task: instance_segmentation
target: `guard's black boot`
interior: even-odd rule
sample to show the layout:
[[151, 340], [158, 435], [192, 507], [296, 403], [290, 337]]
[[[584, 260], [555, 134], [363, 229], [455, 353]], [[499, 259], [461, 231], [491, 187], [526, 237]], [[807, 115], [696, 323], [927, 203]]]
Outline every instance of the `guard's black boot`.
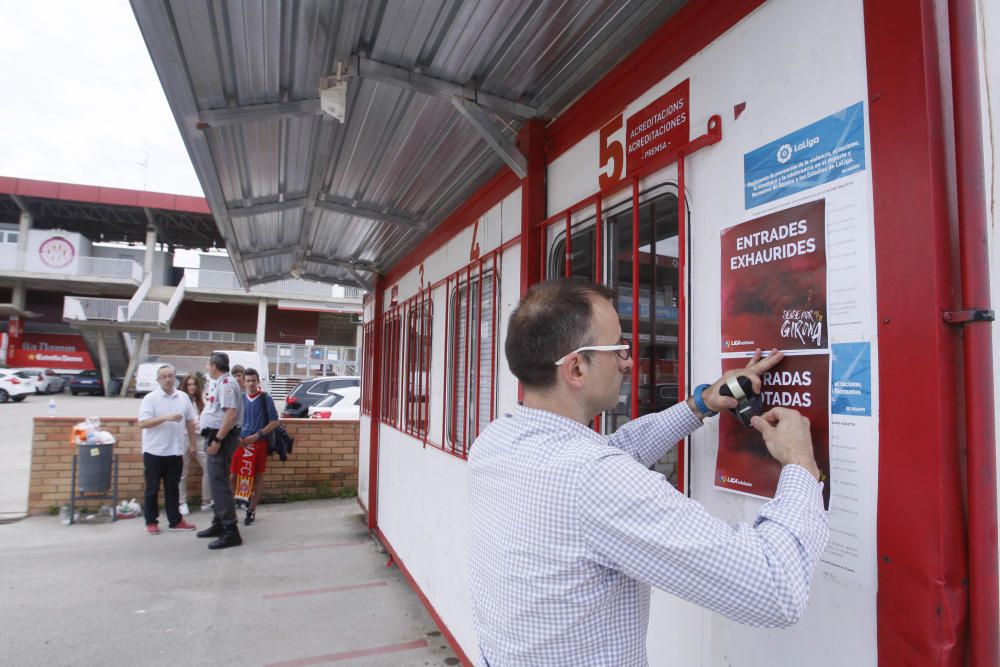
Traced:
[[223, 531], [220, 537], [208, 545], [208, 548], [214, 550], [238, 546], [242, 544], [242, 539], [240, 535], [236, 524], [223, 526]]
[[249, 526], [253, 524], [255, 520], [255, 511], [248, 509], [246, 512], [245, 525]]
[[203, 538], [208, 538], [221, 536], [223, 533], [223, 527], [221, 523], [218, 519], [213, 519], [211, 526], [208, 528], [198, 532], [196, 537]]

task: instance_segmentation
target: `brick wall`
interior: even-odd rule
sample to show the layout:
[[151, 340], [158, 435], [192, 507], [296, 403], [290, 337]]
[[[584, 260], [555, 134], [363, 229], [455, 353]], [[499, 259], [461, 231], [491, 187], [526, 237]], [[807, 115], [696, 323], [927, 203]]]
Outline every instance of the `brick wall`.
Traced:
[[[281, 500], [290, 496], [318, 496], [357, 489], [359, 429], [358, 422], [325, 420], [292, 419], [281, 422], [295, 440], [294, 453], [283, 463], [276, 456], [269, 459], [262, 492], [264, 500]], [[68, 504], [71, 489], [72, 461], [75, 450], [69, 443], [72, 426], [83, 418], [58, 418], [36, 417], [34, 423], [28, 508], [29, 514], [47, 513], [51, 507]], [[104, 418], [101, 427], [113, 434], [117, 441], [114, 452], [119, 455], [119, 499], [137, 498], [141, 502], [144, 490], [140, 435], [136, 418]], [[201, 495], [201, 472], [197, 462], [192, 462], [187, 480], [189, 503]]]
[[187, 356], [208, 358], [211, 353], [219, 349], [253, 351], [254, 343], [209, 341], [201, 341], [174, 339], [161, 339], [151, 338], [149, 342], [149, 354], [161, 356]]

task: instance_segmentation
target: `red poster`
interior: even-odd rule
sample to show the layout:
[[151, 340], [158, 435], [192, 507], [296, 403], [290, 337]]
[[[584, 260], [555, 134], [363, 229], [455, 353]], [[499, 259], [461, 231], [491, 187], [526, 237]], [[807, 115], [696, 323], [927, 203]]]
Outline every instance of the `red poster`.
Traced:
[[[775, 407], [787, 407], [797, 410], [810, 420], [814, 453], [818, 466], [825, 476], [823, 494], [825, 507], [829, 509], [830, 488], [829, 431], [828, 411], [829, 403], [829, 355], [825, 354], [788, 356], [773, 370], [764, 374], [762, 387], [765, 410]], [[719, 416], [719, 448], [716, 465], [715, 486], [765, 498], [774, 498], [781, 467], [770, 455], [758, 430], [743, 427], [737, 418], [727, 412]], [[747, 360], [738, 358], [722, 359], [723, 371], [745, 367]]]
[[689, 80], [685, 80], [641, 110], [628, 118], [626, 126], [626, 171], [629, 176], [643, 166], [645, 162], [662, 153], [671, 151], [687, 143], [690, 137]]
[[55, 370], [86, 370], [95, 368], [82, 336], [69, 334], [24, 334], [19, 349], [8, 349], [7, 365], [11, 367], [28, 367], [51, 368]]
[[790, 350], [819, 350], [828, 348], [825, 228], [825, 200], [820, 199], [751, 220], [722, 231], [721, 321], [722, 353], [752, 351], [756, 348]]

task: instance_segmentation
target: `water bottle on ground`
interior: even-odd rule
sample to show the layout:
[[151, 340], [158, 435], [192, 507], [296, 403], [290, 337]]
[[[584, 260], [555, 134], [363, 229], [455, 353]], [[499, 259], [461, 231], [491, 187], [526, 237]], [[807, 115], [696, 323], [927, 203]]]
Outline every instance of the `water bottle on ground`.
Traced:
[[48, 415], [50, 418], [56, 416], [56, 402], [54, 398], [50, 398], [48, 405]]

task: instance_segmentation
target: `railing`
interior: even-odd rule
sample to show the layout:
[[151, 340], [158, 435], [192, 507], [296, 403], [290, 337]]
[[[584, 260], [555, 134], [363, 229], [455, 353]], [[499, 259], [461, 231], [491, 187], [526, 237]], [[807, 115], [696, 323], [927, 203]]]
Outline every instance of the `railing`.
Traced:
[[98, 257], [94, 256], [77, 256], [64, 265], [53, 266], [45, 262], [37, 253], [27, 252], [17, 252], [17, 245], [4, 243], [0, 247], [0, 271], [18, 271], [18, 260], [23, 260], [23, 268], [18, 272], [50, 274], [62, 276], [79, 276], [84, 277], [125, 280], [140, 283], [143, 279], [143, 267], [133, 260]]
[[78, 258], [79, 266], [77, 273], [83, 275], [88, 275], [98, 277], [127, 279], [139, 282], [143, 280], [143, 267], [138, 263], [131, 260], [107, 258], [88, 256], [82, 256]]
[[115, 299], [80, 297], [65, 297], [63, 318], [67, 320], [115, 322], [119, 323], [132, 322], [144, 324], [166, 324], [166, 305], [155, 301], [143, 301], [136, 310], [132, 318], [128, 319], [128, 309], [129, 301], [125, 299]]
[[[249, 289], [249, 294], [275, 294], [290, 298], [297, 296], [312, 296], [328, 298], [362, 299], [363, 291], [354, 287], [348, 287], [292, 278], [255, 285]], [[185, 273], [188, 289], [221, 290], [245, 292], [234, 272], [214, 270], [187, 268]]]
[[359, 374], [358, 349], [354, 346], [338, 346], [326, 345], [310, 346], [295, 344], [284, 344], [266, 343], [265, 354], [274, 369], [276, 375], [299, 377], [314, 377], [326, 375], [341, 375], [354, 376]]
[[0, 243], [0, 267], [4, 267], [10, 269], [15, 269], [17, 265], [18, 253], [16, 244], [10, 243]]

